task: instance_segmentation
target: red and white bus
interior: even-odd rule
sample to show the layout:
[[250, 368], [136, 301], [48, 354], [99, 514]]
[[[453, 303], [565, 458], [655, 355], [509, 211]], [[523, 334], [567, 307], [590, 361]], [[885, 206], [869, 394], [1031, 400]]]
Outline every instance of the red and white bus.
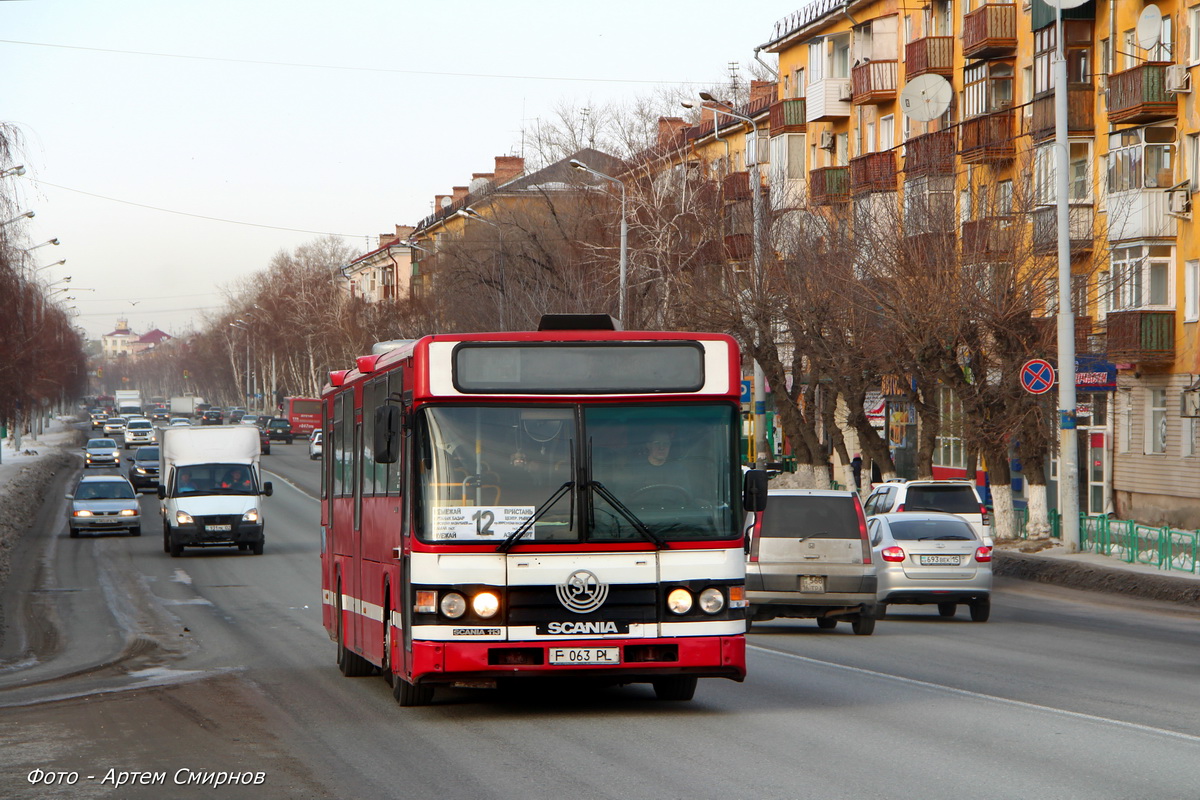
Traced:
[[321, 428], [322, 400], [316, 398], [286, 397], [284, 403], [283, 416], [290, 422], [293, 434], [300, 436], [310, 436], [313, 430]]
[[323, 394], [322, 571], [324, 624], [338, 647], [338, 664], [347, 677], [382, 672], [401, 706], [428, 704], [437, 686], [493, 687], [498, 680], [528, 676], [588, 678], [617, 684], [651, 682], [659, 699], [690, 700], [699, 677], [745, 678], [743, 513], [765, 502], [765, 473], [753, 472], [743, 481], [738, 461], [740, 358], [735, 340], [720, 334], [615, 331], [607, 315], [547, 316], [538, 332], [437, 335], [395, 343], [385, 353], [359, 357], [355, 369], [332, 373]]

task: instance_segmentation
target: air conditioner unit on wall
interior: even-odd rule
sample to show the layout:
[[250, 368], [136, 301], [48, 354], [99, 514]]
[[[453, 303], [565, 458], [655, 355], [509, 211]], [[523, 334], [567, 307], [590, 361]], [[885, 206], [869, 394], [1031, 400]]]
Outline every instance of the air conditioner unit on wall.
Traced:
[[835, 139], [834, 134], [830, 131], [821, 131], [820, 136], [819, 146], [821, 149], [832, 150], [835, 146]]
[[1186, 418], [1200, 418], [1200, 391], [1192, 390], [1189, 388], [1181, 392], [1181, 417]]
[[838, 88], [838, 99], [841, 101], [848, 101], [852, 100], [853, 92], [852, 82], [848, 81], [847, 82], [840, 84]]
[[1183, 190], [1172, 190], [1167, 193], [1168, 211], [1173, 214], [1189, 214], [1191, 211], [1191, 201], [1189, 191], [1185, 189]]
[[1165, 87], [1167, 91], [1178, 93], [1191, 93], [1191, 87], [1190, 74], [1186, 65], [1169, 65], [1165, 72]]

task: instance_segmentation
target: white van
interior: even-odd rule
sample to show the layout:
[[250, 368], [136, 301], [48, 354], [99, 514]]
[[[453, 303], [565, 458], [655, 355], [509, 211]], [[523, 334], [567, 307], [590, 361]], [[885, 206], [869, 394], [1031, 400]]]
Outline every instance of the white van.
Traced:
[[258, 555], [263, 552], [265, 519], [262, 497], [272, 495], [272, 484], [261, 480], [259, 465], [259, 434], [256, 428], [239, 426], [168, 428], [162, 434], [160, 484], [158, 488], [163, 520], [163, 547], [173, 557], [178, 557], [186, 547], [232, 546]]

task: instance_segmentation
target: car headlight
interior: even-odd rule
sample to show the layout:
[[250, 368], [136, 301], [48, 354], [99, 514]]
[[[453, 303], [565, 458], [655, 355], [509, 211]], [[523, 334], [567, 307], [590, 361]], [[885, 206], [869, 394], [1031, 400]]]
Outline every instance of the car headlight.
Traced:
[[118, 457], [119, 455], [119, 450], [114, 450], [110, 452], [113, 457]]
[[694, 600], [691, 592], [681, 587], [672, 590], [668, 595], [667, 600], [667, 606], [670, 611], [677, 614], [686, 614], [692, 609]]
[[472, 599], [472, 608], [477, 615], [483, 618], [489, 618], [495, 615], [499, 609], [499, 599], [495, 593], [485, 591], [475, 595]]
[[456, 592], [451, 592], [446, 594], [441, 598], [440, 605], [441, 612], [446, 616], [452, 619], [457, 619], [465, 614], [467, 607], [466, 602], [462, 595]]
[[182, 511], [176, 511], [176, 524], [193, 524], [194, 520], [192, 516]]
[[723, 592], [719, 589], [714, 587], [710, 587], [703, 590], [699, 596], [699, 604], [702, 611], [708, 614], [715, 614], [721, 611], [725, 605], [725, 598]]
[[73, 511], [73, 515], [77, 517], [89, 517], [93, 516], [93, 512], [86, 510], [81, 510]]
[[149, 473], [145, 468], [141, 467], [135, 467], [136, 473], [140, 475], [145, 475]]
[[134, 509], [121, 509], [119, 512], [119, 516], [138, 516], [138, 510]]
[[259, 519], [259, 514], [257, 509], [251, 509], [244, 514], [242, 518], [242, 522], [257, 522]]

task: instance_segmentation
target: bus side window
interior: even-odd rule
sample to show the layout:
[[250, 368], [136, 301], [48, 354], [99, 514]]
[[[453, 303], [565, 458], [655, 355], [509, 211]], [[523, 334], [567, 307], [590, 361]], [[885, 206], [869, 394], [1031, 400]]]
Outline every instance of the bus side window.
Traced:
[[[386, 465], [386, 491], [388, 495], [400, 496], [403, 492], [403, 480], [405, 456], [405, 444], [411, 432], [404, 430], [402, 434], [399, 458], [393, 463]], [[388, 375], [387, 394], [390, 402], [399, 405], [403, 396], [403, 378], [402, 373], [403, 367], [397, 367]], [[412, 413], [411, 406], [401, 406], [402, 412], [407, 418]]]

